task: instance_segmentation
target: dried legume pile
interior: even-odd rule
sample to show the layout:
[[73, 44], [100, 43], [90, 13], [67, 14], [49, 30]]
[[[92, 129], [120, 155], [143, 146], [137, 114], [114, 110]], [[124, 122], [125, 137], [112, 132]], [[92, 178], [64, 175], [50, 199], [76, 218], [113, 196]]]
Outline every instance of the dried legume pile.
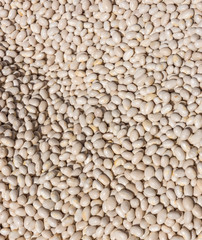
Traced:
[[140, 240], [202, 240], [202, 48], [202, 3], [198, 0], [27, 0], [0, 0], [0, 7], [0, 240]]

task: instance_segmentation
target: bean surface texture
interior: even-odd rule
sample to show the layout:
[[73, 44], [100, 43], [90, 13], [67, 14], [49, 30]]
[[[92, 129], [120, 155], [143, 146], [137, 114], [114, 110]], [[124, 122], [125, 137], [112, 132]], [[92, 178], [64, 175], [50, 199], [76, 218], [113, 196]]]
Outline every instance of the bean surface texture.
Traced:
[[0, 240], [202, 240], [202, 38], [202, 5], [201, 0], [26, 0], [0, 0]]

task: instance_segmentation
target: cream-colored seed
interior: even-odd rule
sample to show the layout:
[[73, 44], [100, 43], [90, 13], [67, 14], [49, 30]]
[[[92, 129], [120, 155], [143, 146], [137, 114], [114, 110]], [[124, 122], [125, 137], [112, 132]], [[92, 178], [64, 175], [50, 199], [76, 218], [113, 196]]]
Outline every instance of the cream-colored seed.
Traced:
[[4, 137], [0, 139], [1, 143], [7, 147], [14, 147], [15, 142], [14, 141], [14, 140], [9, 137]]

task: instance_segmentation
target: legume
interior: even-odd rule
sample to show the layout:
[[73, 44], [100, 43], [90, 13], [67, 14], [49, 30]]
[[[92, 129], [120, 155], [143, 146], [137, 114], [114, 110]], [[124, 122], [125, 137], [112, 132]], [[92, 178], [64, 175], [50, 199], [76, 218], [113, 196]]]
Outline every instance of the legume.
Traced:
[[28, 239], [41, 240], [60, 240], [64, 239], [77, 240], [134, 240], [138, 239], [151, 240], [201, 240], [202, 234], [202, 96], [201, 89], [202, 59], [201, 20], [202, 3], [197, 0], [154, 1], [148, 0], [139, 1], [135, 0], [54, 0], [50, 1], [44, 0], [23, 1], [1, 0], [0, 5], [0, 225], [0, 240]]

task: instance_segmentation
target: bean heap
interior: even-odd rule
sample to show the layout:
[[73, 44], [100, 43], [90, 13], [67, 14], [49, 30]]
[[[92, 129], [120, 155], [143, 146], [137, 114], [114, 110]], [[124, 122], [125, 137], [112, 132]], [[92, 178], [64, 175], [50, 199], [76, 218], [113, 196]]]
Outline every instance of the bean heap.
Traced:
[[24, 0], [0, 0], [0, 7], [0, 240], [146, 240], [202, 240], [202, 72], [202, 3], [198, 0]]

